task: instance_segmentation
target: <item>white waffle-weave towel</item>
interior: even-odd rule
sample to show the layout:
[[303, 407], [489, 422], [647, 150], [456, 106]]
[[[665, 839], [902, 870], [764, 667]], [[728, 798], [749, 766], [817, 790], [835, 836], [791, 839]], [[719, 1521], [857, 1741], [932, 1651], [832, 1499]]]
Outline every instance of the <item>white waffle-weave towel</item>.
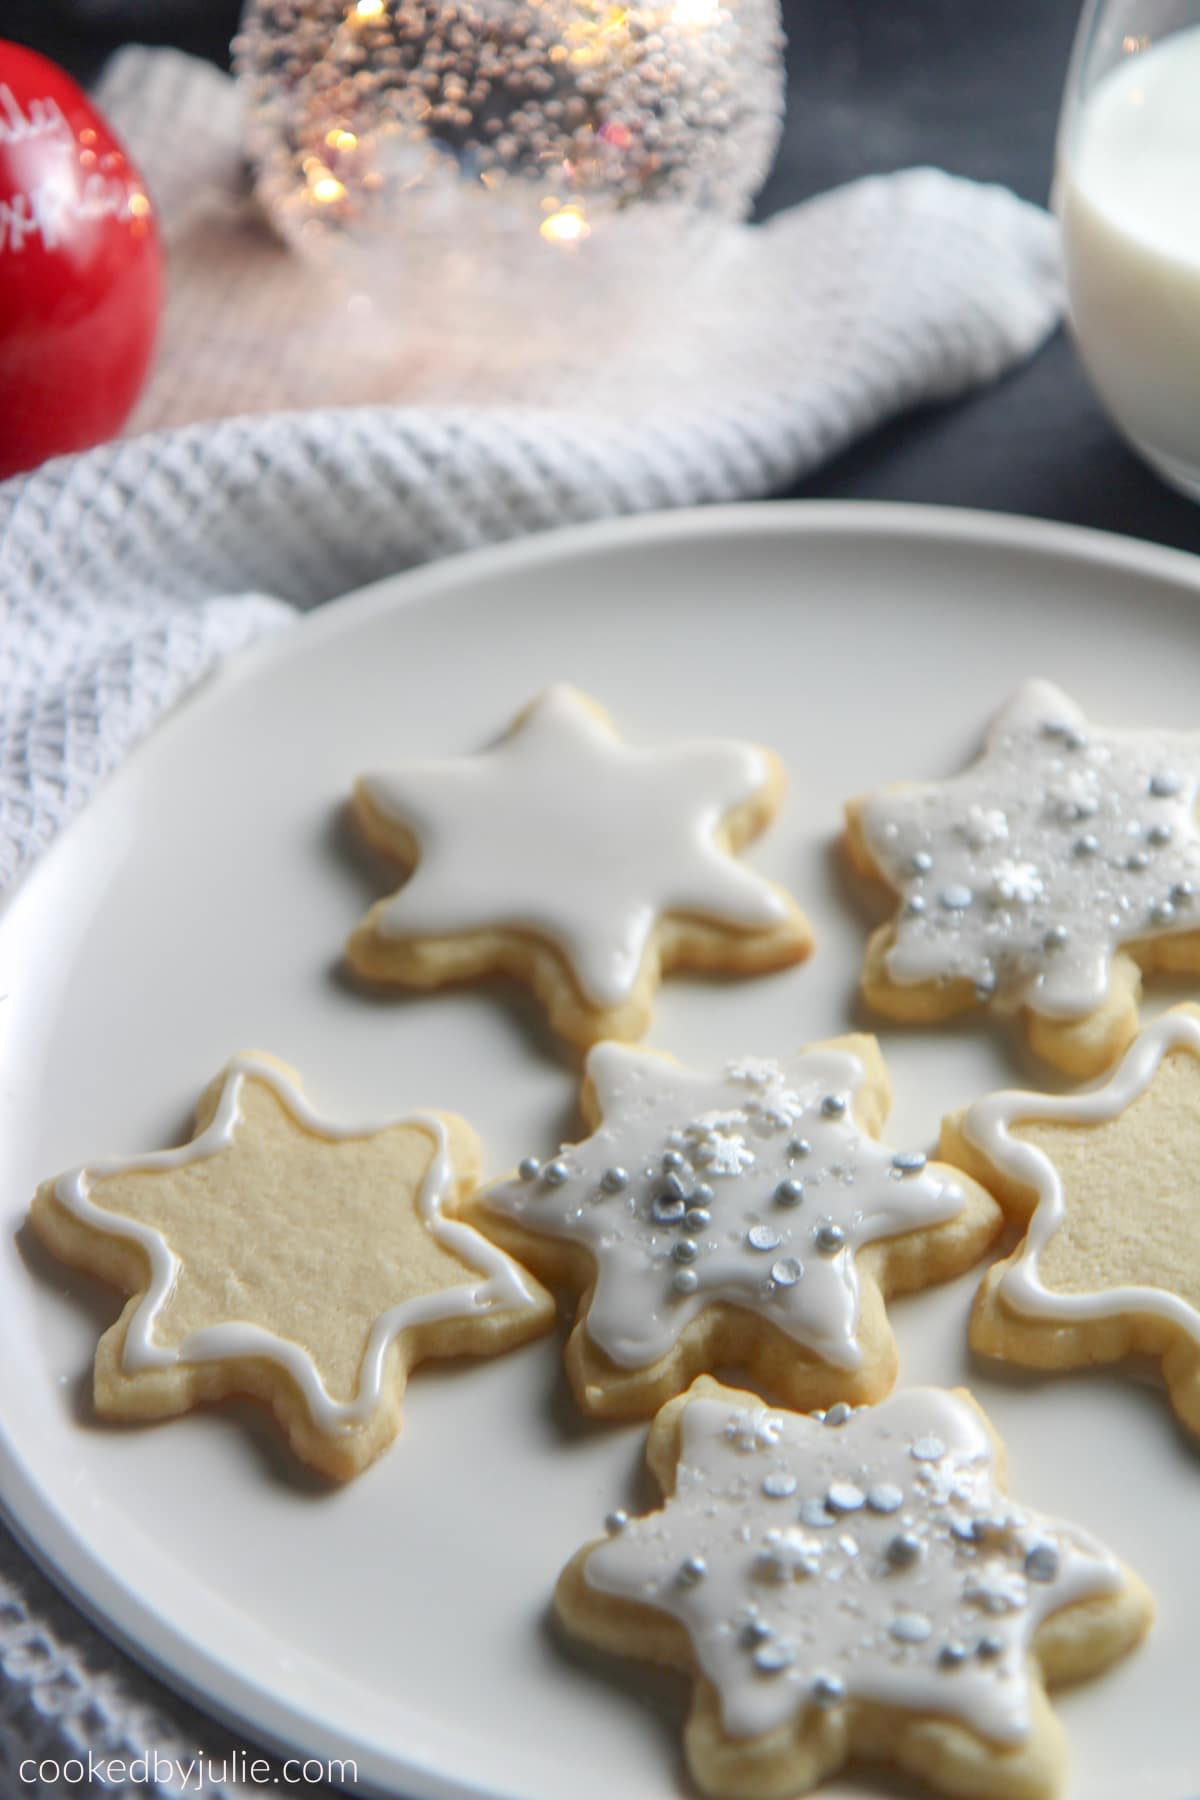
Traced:
[[[340, 327], [313, 297], [313, 284], [256, 216], [245, 195], [236, 91], [225, 76], [176, 52], [124, 51], [106, 74], [99, 97], [155, 191], [170, 251], [172, 291], [158, 366], [127, 439], [0, 486], [0, 894], [10, 886], [162, 712], [217, 659], [335, 593], [436, 556], [556, 525], [658, 508], [770, 495], [898, 411], [963, 393], [1030, 356], [1057, 323], [1061, 302], [1053, 221], [1008, 193], [922, 169], [859, 182], [756, 227], [729, 227], [698, 290], [690, 329], [670, 347], [633, 345], [606, 369], [592, 409], [407, 405], [345, 406], [356, 394], [338, 359], [312, 350]], [[221, 1761], [224, 1737], [166, 1694], [73, 1612], [0, 1530], [0, 1787], [6, 1795], [66, 1800], [88, 1790], [61, 1778], [30, 1783], [28, 1758], [52, 1768], [75, 1756], [189, 1758], [198, 1745]], [[216, 1779], [186, 1792], [208, 1800], [234, 1790]], [[179, 1775], [147, 1784], [163, 1796], [183, 1792]]]

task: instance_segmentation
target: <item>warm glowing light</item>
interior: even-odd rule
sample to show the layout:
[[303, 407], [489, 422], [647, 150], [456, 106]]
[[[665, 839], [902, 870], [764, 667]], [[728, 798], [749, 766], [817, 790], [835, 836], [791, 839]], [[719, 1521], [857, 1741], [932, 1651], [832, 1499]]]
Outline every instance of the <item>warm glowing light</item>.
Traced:
[[145, 193], [135, 192], [130, 194], [128, 201], [128, 209], [131, 216], [138, 218], [147, 216], [151, 210], [151, 202]]
[[325, 141], [328, 146], [341, 152], [350, 152], [356, 149], [358, 144], [357, 136], [353, 132], [340, 128], [334, 128], [327, 133]]
[[549, 242], [570, 245], [580, 242], [590, 235], [590, 226], [577, 210], [564, 208], [544, 219], [539, 226], [540, 235]]
[[681, 27], [703, 29], [713, 24], [717, 19], [721, 10], [720, 0], [674, 0], [671, 11], [672, 20]]
[[343, 198], [346, 192], [344, 185], [332, 175], [324, 175], [311, 184], [310, 191], [312, 198], [320, 204], [329, 204]]
[[385, 0], [357, 0], [355, 11], [358, 18], [363, 19], [370, 19], [379, 17], [384, 12]]
[[1136, 36], [1128, 35], [1122, 39], [1122, 52], [1128, 55], [1138, 54], [1149, 48], [1151, 41], [1149, 37], [1145, 35]]

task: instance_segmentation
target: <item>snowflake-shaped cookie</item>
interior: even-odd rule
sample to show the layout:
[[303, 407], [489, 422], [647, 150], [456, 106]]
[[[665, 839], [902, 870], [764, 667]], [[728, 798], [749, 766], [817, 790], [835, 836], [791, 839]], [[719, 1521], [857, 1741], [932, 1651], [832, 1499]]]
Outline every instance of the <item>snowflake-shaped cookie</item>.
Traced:
[[895, 1351], [882, 1294], [926, 1284], [962, 1270], [978, 1257], [999, 1228], [999, 1210], [979, 1187], [914, 1150], [894, 1151], [875, 1141], [890, 1100], [886, 1071], [873, 1038], [851, 1037], [811, 1048], [784, 1061], [743, 1057], [715, 1075], [688, 1069], [660, 1055], [605, 1042], [587, 1058], [582, 1108], [593, 1135], [546, 1158], [525, 1160], [515, 1176], [479, 1193], [471, 1217], [546, 1279], [582, 1294], [579, 1318], [567, 1348], [568, 1369], [579, 1403], [590, 1412], [643, 1416], [684, 1387], [695, 1373], [731, 1362], [745, 1366], [794, 1405], [879, 1396], [894, 1380]]
[[768, 825], [783, 798], [784, 769], [772, 752], [735, 741], [686, 742], [648, 750], [623, 744], [596, 703], [568, 686], [555, 686], [530, 703], [499, 743], [478, 756], [416, 763], [356, 783], [354, 818], [372, 846], [413, 871], [399, 892], [373, 907], [346, 947], [350, 966], [371, 981], [423, 989], [499, 971], [531, 984], [557, 1030], [584, 1047], [603, 1038], [635, 1039], [646, 1029], [660, 972], [678, 966], [746, 973], [785, 966], [808, 954], [812, 935], [791, 896], [736, 860], [733, 852]]
[[900, 911], [871, 939], [862, 983], [869, 1002], [893, 1017], [936, 1020], [980, 1002], [1025, 1010], [1034, 1049], [1065, 1071], [1083, 1077], [1111, 1065], [1136, 1032], [1140, 969], [1200, 970], [1200, 840], [1196, 816], [1200, 779], [1200, 734], [1090, 728], [1075, 703], [1048, 682], [1026, 682], [996, 719], [981, 759], [964, 774], [941, 782], [899, 786], [853, 801], [847, 807], [850, 851], [861, 870], [887, 882], [901, 897]]
[[97, 1411], [111, 1418], [158, 1419], [231, 1394], [249, 1394], [269, 1404], [299, 1457], [338, 1480], [356, 1474], [396, 1437], [408, 1369], [426, 1357], [494, 1353], [551, 1328], [554, 1310], [549, 1296], [502, 1252], [454, 1215], [477, 1174], [478, 1146], [471, 1128], [453, 1115], [424, 1114], [378, 1126], [334, 1127], [314, 1117], [289, 1072], [270, 1058], [245, 1054], [233, 1060], [200, 1101], [196, 1136], [181, 1148], [79, 1168], [41, 1186], [32, 1207], [32, 1224], [53, 1253], [124, 1288], [132, 1296], [97, 1348], [94, 1387]]
[[971, 1341], [977, 1349], [1020, 1364], [1056, 1369], [1088, 1366], [1141, 1352], [1160, 1358], [1174, 1408], [1185, 1426], [1200, 1436], [1200, 1007], [1175, 1008], [1143, 1030], [1105, 1086], [1082, 1097], [1012, 1092], [988, 1096], [945, 1123], [943, 1152], [983, 1178], [1025, 1234], [1011, 1255], [988, 1271], [972, 1313]]
[[1152, 1606], [1143, 1585], [1088, 1535], [1014, 1503], [1003, 1490], [999, 1446], [982, 1412], [963, 1390], [907, 1389], [870, 1409], [839, 1406], [815, 1417], [768, 1411], [757, 1398], [703, 1379], [661, 1411], [651, 1430], [647, 1458], [666, 1496], [663, 1508], [642, 1518], [611, 1515], [608, 1538], [581, 1550], [560, 1577], [556, 1603], [567, 1628], [606, 1649], [676, 1664], [699, 1680], [685, 1741], [692, 1773], [706, 1793], [803, 1793], [858, 1754], [898, 1764], [953, 1795], [1053, 1794], [1063, 1762], [1061, 1737], [1042, 1684], [1093, 1673], [1133, 1646], [1148, 1626]]

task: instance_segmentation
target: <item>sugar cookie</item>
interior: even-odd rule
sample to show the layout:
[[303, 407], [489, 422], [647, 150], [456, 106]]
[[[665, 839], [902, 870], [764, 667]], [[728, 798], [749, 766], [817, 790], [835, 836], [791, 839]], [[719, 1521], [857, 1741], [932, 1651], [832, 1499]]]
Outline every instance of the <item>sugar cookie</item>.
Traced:
[[598, 704], [570, 687], [556, 685], [528, 705], [499, 742], [480, 755], [415, 763], [357, 781], [352, 816], [372, 847], [412, 872], [398, 892], [374, 905], [348, 942], [347, 961], [357, 975], [378, 983], [422, 990], [502, 972], [531, 985], [557, 1031], [581, 1047], [605, 1038], [634, 1039], [646, 1030], [661, 972], [676, 967], [746, 973], [779, 968], [803, 958], [812, 946], [808, 924], [789, 894], [735, 860], [734, 851], [766, 828], [781, 804], [786, 777], [772, 752], [732, 741], [684, 742], [646, 749], [623, 744]]
[[197, 1109], [195, 1137], [181, 1148], [85, 1166], [41, 1185], [33, 1204], [32, 1224], [54, 1254], [126, 1290], [131, 1298], [97, 1347], [94, 1381], [96, 1411], [108, 1418], [150, 1420], [235, 1394], [250, 1395], [269, 1405], [299, 1458], [337, 1480], [354, 1476], [388, 1445], [400, 1429], [402, 1396], [409, 1368], [428, 1357], [496, 1353], [551, 1328], [554, 1305], [537, 1283], [455, 1215], [478, 1170], [478, 1143], [468, 1124], [453, 1115], [425, 1113], [379, 1126], [334, 1127], [314, 1117], [288, 1070], [268, 1057], [242, 1054], [206, 1091]]
[[969, 1334], [974, 1348], [1019, 1364], [1060, 1370], [1108, 1362], [1142, 1351], [1160, 1359], [1174, 1409], [1187, 1428], [1200, 1435], [1200, 1007], [1174, 1008], [1144, 1030], [1104, 1086], [1083, 1096], [996, 1093], [945, 1122], [942, 1153], [986, 1182], [1010, 1215], [1024, 1227], [1024, 1237], [1010, 1256], [989, 1270], [974, 1306]]
[[1200, 773], [1200, 733], [1092, 728], [1070, 698], [1046, 681], [1025, 682], [993, 723], [982, 758], [965, 773], [944, 781], [896, 786], [848, 803], [849, 852], [860, 870], [889, 884], [903, 903], [897, 915], [872, 936], [862, 986], [868, 1002], [887, 1015], [915, 1021], [937, 1021], [979, 1003], [1024, 1011], [1033, 1049], [1073, 1077], [1091, 1076], [1114, 1063], [1136, 1032], [1142, 970], [1200, 971], [1200, 837], [1196, 818]]
[[884, 1762], [921, 1778], [938, 1791], [977, 1800], [1048, 1800], [1060, 1792], [1066, 1761], [1064, 1736], [1046, 1697], [1044, 1686], [1095, 1674], [1134, 1646], [1149, 1625], [1153, 1605], [1142, 1583], [1087, 1534], [1012, 1502], [1004, 1491], [1002, 1447], [969, 1393], [930, 1388], [901, 1390], [877, 1406], [808, 1416], [767, 1410], [757, 1398], [703, 1378], [659, 1413], [649, 1433], [648, 1461], [666, 1497], [662, 1508], [643, 1517], [609, 1516], [609, 1537], [579, 1551], [557, 1583], [557, 1610], [569, 1631], [606, 1650], [680, 1667], [697, 1678], [685, 1739], [688, 1766], [704, 1793], [732, 1798], [799, 1796], [850, 1761]]
[[746, 1056], [714, 1074], [693, 1071], [664, 1056], [611, 1043], [595, 1046], [587, 1058], [581, 1107], [592, 1134], [475, 1195], [468, 1216], [546, 1280], [580, 1294], [578, 1318], [567, 1347], [568, 1372], [579, 1404], [588, 1412], [645, 1417], [702, 1371], [737, 1364], [793, 1405], [882, 1396], [895, 1380], [896, 1353], [883, 1295], [915, 1288], [957, 1273], [977, 1259], [1001, 1227], [1001, 1212], [979, 1186], [913, 1150], [893, 1152], [876, 1141], [891, 1099], [887, 1074], [874, 1038], [853, 1036], [810, 1048], [782, 1062]]

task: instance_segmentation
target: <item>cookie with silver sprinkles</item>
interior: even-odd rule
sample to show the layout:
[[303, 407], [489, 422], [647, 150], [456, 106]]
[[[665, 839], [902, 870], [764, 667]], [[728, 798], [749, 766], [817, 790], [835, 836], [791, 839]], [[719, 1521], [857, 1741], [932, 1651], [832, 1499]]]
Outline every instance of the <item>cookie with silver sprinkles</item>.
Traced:
[[684, 1741], [689, 1770], [703, 1793], [722, 1797], [802, 1795], [850, 1762], [884, 1763], [922, 1780], [933, 1792], [979, 1800], [1050, 1800], [1063, 1792], [1068, 1748], [1046, 1688], [1098, 1674], [1133, 1648], [1149, 1627], [1153, 1604], [1141, 1581], [1084, 1530], [1044, 1516], [1007, 1495], [1001, 1443], [967, 1391], [930, 1388], [901, 1390], [879, 1405], [806, 1416], [765, 1408], [759, 1398], [703, 1378], [661, 1410], [649, 1432], [648, 1463], [664, 1494], [663, 1505], [643, 1517], [610, 1514], [606, 1536], [586, 1545], [565, 1568], [556, 1590], [557, 1613], [568, 1631], [596, 1647], [683, 1669], [696, 1680]]
[[1089, 725], [1077, 704], [1049, 682], [1030, 679], [1005, 705], [989, 732], [983, 755], [967, 772], [942, 781], [893, 786], [847, 803], [848, 849], [858, 871], [886, 883], [898, 897], [898, 910], [869, 942], [861, 985], [869, 1004], [890, 1017], [933, 1023], [977, 1005], [1023, 1013], [1033, 1050], [1069, 1075], [1085, 1079], [1114, 1064], [1136, 1032], [1142, 972], [1158, 969], [1200, 974], [1200, 732], [1114, 729]]
[[988, 1271], [973, 1308], [969, 1335], [974, 1349], [1016, 1364], [1059, 1371], [1124, 1360], [1139, 1354], [1159, 1360], [1176, 1416], [1200, 1437], [1200, 1007], [1173, 1008], [1142, 1031], [1106, 1084], [1088, 1093], [1058, 1096], [1013, 1092], [990, 1095], [945, 1122], [941, 1152], [987, 1182], [1022, 1235], [1011, 1254]]
[[781, 805], [787, 779], [780, 759], [764, 747], [730, 740], [692, 739], [645, 746], [623, 742], [597, 702], [561, 683], [532, 699], [496, 744], [478, 754], [406, 762], [356, 782], [350, 812], [363, 838], [406, 875], [396, 892], [376, 903], [347, 941], [347, 965], [363, 980], [386, 988], [425, 989], [501, 974], [530, 986], [555, 1030], [580, 1048], [605, 1038], [636, 1039], [647, 1029], [661, 973], [676, 967], [745, 975], [787, 967], [808, 955], [812, 940], [808, 923], [789, 893], [740, 860], [736, 852], [768, 827]]
[[581, 1108], [591, 1136], [526, 1159], [511, 1176], [478, 1192], [467, 1205], [471, 1221], [548, 1282], [579, 1298], [565, 1359], [574, 1394], [584, 1411], [612, 1416], [647, 1416], [700, 1373], [731, 1365], [745, 1370], [770, 1393], [797, 1407], [879, 1398], [895, 1380], [896, 1352], [883, 1297], [955, 1275], [978, 1260], [1000, 1229], [1000, 1211], [980, 1185], [960, 1172], [929, 1162], [920, 1147], [887, 1147], [878, 1140], [890, 1100], [887, 1072], [874, 1038], [850, 1035], [778, 1060], [743, 1056], [715, 1072], [692, 1070], [663, 1055], [608, 1042], [594, 1047], [586, 1060]]

